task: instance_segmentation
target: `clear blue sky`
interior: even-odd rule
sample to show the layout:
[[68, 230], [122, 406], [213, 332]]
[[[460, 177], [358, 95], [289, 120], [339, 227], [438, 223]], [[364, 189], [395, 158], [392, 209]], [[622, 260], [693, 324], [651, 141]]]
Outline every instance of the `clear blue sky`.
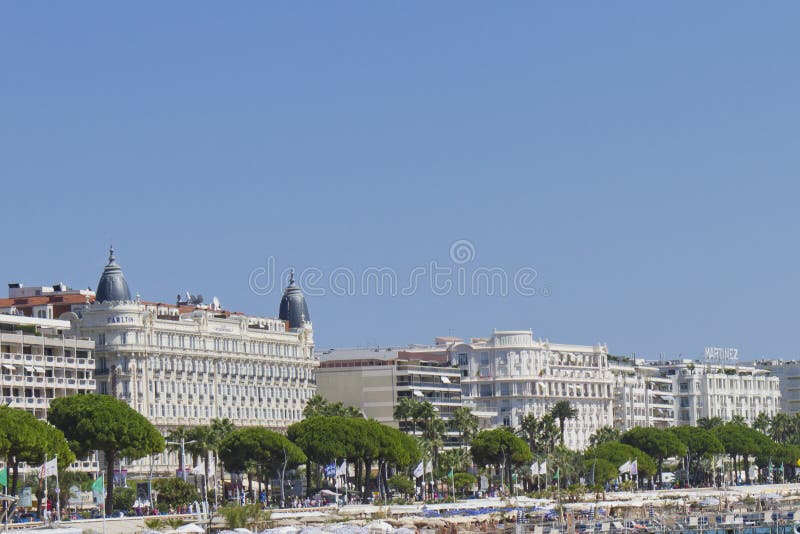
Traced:
[[0, 281], [96, 286], [111, 239], [132, 289], [148, 300], [173, 301], [179, 290], [218, 296], [227, 308], [275, 316], [281, 292], [259, 295], [249, 289], [250, 274], [274, 256], [277, 267], [317, 268], [327, 275], [334, 268], [392, 267], [405, 280], [417, 266], [450, 265], [450, 243], [465, 238], [477, 254], [465, 267], [535, 268], [537, 295], [434, 295], [427, 285], [409, 296], [319, 296], [308, 299], [319, 347], [429, 342], [437, 335], [486, 336], [494, 329], [528, 329], [555, 342], [608, 343], [612, 353], [656, 356], [699, 355], [705, 345], [735, 346], [745, 358], [799, 356], [798, 213], [800, 6], [793, 2], [502, 2], [17, 2], [0, 3], [0, 172], [4, 236]]

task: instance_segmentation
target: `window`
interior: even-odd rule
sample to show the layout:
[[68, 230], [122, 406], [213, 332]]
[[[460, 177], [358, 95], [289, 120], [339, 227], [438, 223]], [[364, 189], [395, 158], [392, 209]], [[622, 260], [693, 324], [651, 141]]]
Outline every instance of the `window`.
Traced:
[[688, 390], [688, 382], [681, 382], [679, 385], [681, 393], [682, 392], [687, 392]]
[[680, 407], [685, 408], [689, 407], [689, 398], [687, 397], [682, 397], [680, 400]]
[[493, 391], [492, 384], [481, 384], [479, 388], [479, 396], [482, 397], [489, 397], [493, 396]]
[[468, 364], [468, 354], [466, 353], [459, 353], [458, 356], [458, 362], [459, 366], [467, 366]]
[[501, 383], [500, 386], [500, 395], [505, 396], [510, 396], [511, 394], [511, 384], [507, 383]]
[[480, 353], [480, 365], [484, 367], [489, 365], [489, 353], [486, 351], [484, 351]]

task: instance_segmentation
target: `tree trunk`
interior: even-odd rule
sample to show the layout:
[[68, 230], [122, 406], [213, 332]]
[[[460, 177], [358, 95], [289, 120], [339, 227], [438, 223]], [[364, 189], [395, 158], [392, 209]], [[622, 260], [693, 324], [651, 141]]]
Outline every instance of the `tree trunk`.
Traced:
[[105, 483], [106, 493], [105, 508], [104, 513], [109, 516], [113, 511], [114, 466], [116, 459], [116, 452], [104, 451], [106, 459], [106, 478]]
[[364, 465], [364, 478], [363, 487], [362, 498], [367, 498], [368, 493], [369, 489], [369, 484], [371, 472], [372, 459], [369, 460], [365, 460]]
[[311, 468], [312, 464], [311, 460], [307, 460], [306, 465], [306, 495], [309, 495], [311, 491]]
[[247, 472], [248, 484], [248, 493], [250, 494], [250, 498], [254, 501], [253, 484], [253, 480], [252, 471], [248, 470]]
[[208, 501], [209, 487], [208, 483], [209, 479], [209, 467], [210, 463], [211, 453], [208, 448], [205, 452], [204, 480], [204, 501]]
[[743, 456], [743, 461], [745, 473], [745, 482], [746, 484], [750, 484], [749, 463], [749, 455], [745, 454]]

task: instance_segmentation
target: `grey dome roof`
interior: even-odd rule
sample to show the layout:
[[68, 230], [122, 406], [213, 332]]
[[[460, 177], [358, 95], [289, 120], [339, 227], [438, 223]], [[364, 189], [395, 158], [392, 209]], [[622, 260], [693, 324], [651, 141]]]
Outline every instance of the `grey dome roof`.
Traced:
[[303, 326], [305, 322], [310, 322], [310, 317], [304, 296], [301, 290], [296, 284], [294, 280], [294, 273], [291, 272], [289, 284], [286, 288], [280, 303], [279, 314], [280, 319], [289, 322], [290, 328], [298, 328]]
[[119, 265], [115, 262], [115, 258], [113, 248], [109, 249], [109, 262], [105, 267], [97, 286], [96, 297], [96, 302], [117, 301], [127, 301], [131, 300], [130, 293], [126, 279]]

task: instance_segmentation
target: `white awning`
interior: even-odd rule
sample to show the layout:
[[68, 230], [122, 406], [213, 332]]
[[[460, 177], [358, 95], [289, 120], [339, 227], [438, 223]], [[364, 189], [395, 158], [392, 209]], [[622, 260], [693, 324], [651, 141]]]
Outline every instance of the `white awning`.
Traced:
[[13, 371], [15, 370], [15, 367], [13, 365], [7, 364], [3, 364], [3, 367], [8, 370]]
[[45, 369], [37, 366], [38, 367], [34, 367], [35, 372], [38, 373], [44, 374], [45, 373]]
[[413, 393], [415, 396], [420, 397], [424, 397], [424, 395], [421, 391], [417, 390], [414, 390]]
[[451, 384], [451, 382], [449, 378], [445, 376], [441, 376], [441, 381], [446, 384]]
[[27, 372], [31, 372], [31, 373], [35, 372], [35, 371], [34, 367], [30, 366], [24, 366], [24, 370]]

